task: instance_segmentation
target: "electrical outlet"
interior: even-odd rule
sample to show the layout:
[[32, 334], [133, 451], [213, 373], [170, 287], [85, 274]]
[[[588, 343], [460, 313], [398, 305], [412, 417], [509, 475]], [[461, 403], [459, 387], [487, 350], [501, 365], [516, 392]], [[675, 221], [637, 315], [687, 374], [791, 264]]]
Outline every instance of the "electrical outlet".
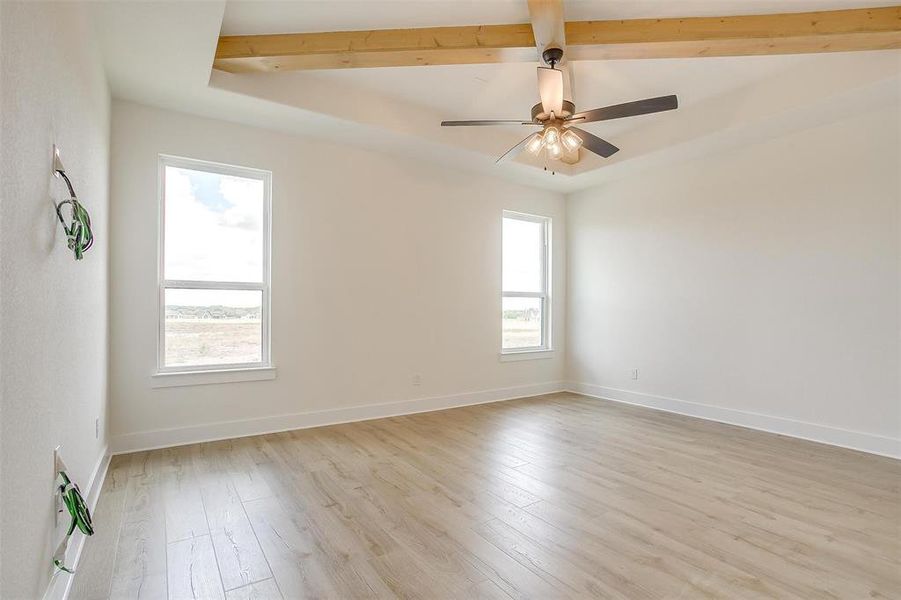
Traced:
[[411, 382], [413, 386], [417, 386], [417, 387], [421, 385], [421, 376], [417, 374], [412, 376], [412, 378]]
[[633, 380], [637, 380], [639, 376], [639, 370], [637, 369], [633, 369], [631, 372], [631, 379]]
[[100, 420], [98, 416], [96, 419], [95, 417], [95, 439], [99, 439], [100, 425]]

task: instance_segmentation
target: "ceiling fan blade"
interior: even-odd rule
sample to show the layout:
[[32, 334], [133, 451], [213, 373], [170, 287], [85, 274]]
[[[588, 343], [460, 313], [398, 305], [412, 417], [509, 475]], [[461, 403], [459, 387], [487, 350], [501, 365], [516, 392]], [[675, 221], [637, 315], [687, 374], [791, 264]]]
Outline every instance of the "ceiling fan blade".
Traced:
[[568, 127], [567, 130], [573, 132], [582, 140], [584, 148], [605, 158], [607, 158], [619, 151], [619, 148], [608, 142], [590, 133], [575, 127]]
[[500, 157], [496, 160], [496, 164], [499, 164], [515, 157], [522, 152], [526, 145], [532, 138], [535, 134], [531, 134], [516, 145], [511, 148]]
[[519, 125], [534, 125], [539, 124], [529, 121], [524, 121], [520, 119], [515, 119], [511, 120], [468, 120], [446, 121], [441, 121], [441, 126], [481, 126], [504, 125], [518, 124]]
[[569, 120], [577, 120], [581, 123], [595, 122], [672, 110], [678, 108], [678, 103], [676, 95], [669, 95], [641, 100], [580, 112], [573, 115]]
[[542, 67], [538, 67], [538, 85], [543, 111], [548, 114], [552, 112], [556, 115], [562, 115], [563, 95], [563, 74], [560, 70]]

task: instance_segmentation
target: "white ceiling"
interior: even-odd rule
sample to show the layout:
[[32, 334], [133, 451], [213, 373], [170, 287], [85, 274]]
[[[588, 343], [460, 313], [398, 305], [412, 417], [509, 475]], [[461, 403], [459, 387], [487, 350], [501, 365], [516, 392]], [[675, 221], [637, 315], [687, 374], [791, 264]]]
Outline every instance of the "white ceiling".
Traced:
[[[366, 89], [402, 102], [411, 101], [435, 110], [450, 119], [483, 118], [529, 118], [532, 106], [537, 102], [536, 65], [528, 63], [499, 64], [342, 70], [287, 74], [305, 83], [325, 81]], [[573, 63], [574, 100], [579, 111], [638, 99], [676, 93], [685, 106], [705, 98], [720, 95], [770, 76], [774, 70], [785, 69], [805, 63], [810, 57], [795, 55], [773, 59], [769, 57], [725, 58], [702, 60], [661, 59], [637, 61], [583, 61]], [[613, 135], [644, 123], [672, 117], [674, 113], [585, 125], [594, 131]]]
[[[494, 158], [527, 134], [526, 127], [448, 129], [437, 126], [443, 118], [525, 118], [536, 100], [535, 64], [522, 63], [342, 70], [253, 75], [209, 74], [219, 29], [226, 33], [257, 33], [515, 22], [527, 22], [526, 0], [429, 0], [216, 1], [108, 2], [94, 4], [98, 35], [114, 96], [186, 112], [378, 149], [510, 178], [525, 184], [563, 191], [583, 188], [626, 173], [777, 135], [871, 105], [898, 101], [901, 84], [901, 51], [760, 57], [574, 62], [574, 97], [579, 110], [670, 93], [679, 95], [680, 110], [585, 126], [623, 149], [607, 161], [591, 156], [554, 177], [525, 164], [494, 165]], [[566, 1], [567, 19], [660, 17], [815, 10], [893, 4], [874, 0], [681, 0]]]

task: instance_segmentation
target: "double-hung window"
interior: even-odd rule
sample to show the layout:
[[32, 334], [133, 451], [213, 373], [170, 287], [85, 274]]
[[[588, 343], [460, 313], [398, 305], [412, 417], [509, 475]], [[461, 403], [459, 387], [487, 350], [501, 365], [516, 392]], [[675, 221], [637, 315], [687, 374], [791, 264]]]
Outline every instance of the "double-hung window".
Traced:
[[270, 271], [270, 172], [166, 156], [160, 156], [161, 226], [159, 296], [159, 373], [209, 371], [268, 367], [270, 363], [269, 337]]
[[503, 213], [502, 306], [502, 353], [509, 353], [550, 350], [550, 340], [550, 299], [549, 294], [550, 218], [506, 211]]

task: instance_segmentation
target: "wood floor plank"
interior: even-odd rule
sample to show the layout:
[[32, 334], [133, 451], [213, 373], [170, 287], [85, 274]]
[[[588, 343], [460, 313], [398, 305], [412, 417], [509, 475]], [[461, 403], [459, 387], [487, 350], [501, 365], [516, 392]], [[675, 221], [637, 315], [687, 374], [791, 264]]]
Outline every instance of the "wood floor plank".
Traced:
[[633, 598], [637, 599], [651, 597], [637, 582], [625, 582], [631, 586], [631, 595], [618, 591], [615, 586], [574, 566], [568, 558], [497, 519], [495, 519], [476, 527], [477, 533], [512, 557], [518, 562], [550, 584], [560, 593], [565, 593], [574, 597], [616, 598], [623, 599]]
[[211, 537], [222, 576], [223, 586], [228, 590], [268, 578], [272, 576], [269, 566], [257, 541], [253, 530], [248, 522], [224, 525], [221, 529], [212, 530]]
[[168, 545], [168, 600], [216, 600], [225, 598], [213, 547], [209, 535], [205, 535], [174, 542]]
[[116, 560], [111, 584], [110, 597], [118, 599], [151, 599], [163, 597], [167, 594], [167, 574], [165, 509], [163, 505], [158, 466], [160, 454], [138, 453], [129, 457], [128, 477], [121, 530], [116, 551]]
[[119, 600], [152, 600], [167, 596], [167, 563], [165, 533], [162, 519], [145, 519], [126, 522], [122, 526], [116, 557], [116, 562], [111, 582], [110, 597]]
[[416, 558], [400, 548], [387, 554], [373, 558], [369, 561], [386, 585], [395, 596], [408, 599], [433, 600], [442, 600], [462, 597], [460, 590], [445, 586], [446, 580], [436, 578], [416, 560]]
[[469, 562], [512, 598], [525, 599], [568, 598], [568, 594], [517, 561], [512, 556], [477, 533], [473, 528], [478, 526], [484, 521], [473, 521], [462, 511], [455, 511], [452, 505], [432, 503], [438, 498], [423, 496], [411, 500], [411, 504], [423, 520], [430, 520], [437, 526], [446, 528], [448, 537], [455, 543], [462, 558]]
[[473, 586], [467, 593], [467, 597], [473, 600], [510, 600], [511, 597], [502, 590], [499, 586], [490, 580], [487, 580]]
[[224, 588], [229, 590], [273, 577], [245, 511], [241, 496], [232, 477], [233, 463], [228, 459], [232, 456], [233, 444], [218, 442], [197, 447], [194, 453], [194, 464], [204, 509]]
[[162, 495], [165, 506], [166, 536], [168, 543], [208, 534], [209, 530], [202, 499], [200, 485], [195, 474], [190, 454], [191, 448], [187, 446], [164, 450], [165, 460], [160, 474]]
[[323, 563], [323, 555], [317, 549], [315, 539], [304, 516], [300, 514], [292, 514], [284, 510], [274, 497], [251, 501], [245, 504], [248, 516], [280, 590], [287, 598], [305, 598], [340, 597], [339, 589], [335, 581], [328, 577], [328, 572]]
[[253, 447], [253, 441], [244, 438], [233, 441], [233, 449], [225, 454], [223, 459], [227, 461], [229, 476], [242, 501], [247, 501], [271, 496], [272, 492], [265, 481], [254, 467], [254, 463], [250, 453]]
[[600, 516], [581, 515], [576, 511], [559, 508], [551, 502], [543, 501], [522, 509], [544, 520], [556, 528], [566, 531], [589, 546], [603, 546], [614, 552], [635, 547], [651, 552], [651, 556], [638, 560], [631, 558], [637, 567], [664, 571], [680, 578], [683, 582], [678, 588], [683, 596], [699, 595], [691, 590], [701, 587], [706, 595], [708, 586], [715, 586], [716, 594], [712, 597], [747, 598], [784, 598], [792, 596], [786, 590], [768, 585], [752, 574], [744, 572], [706, 552], [702, 544], [697, 544], [695, 524], [685, 520], [670, 519], [666, 528], [636, 520], [628, 514], [617, 511], [609, 511]]
[[73, 586], [72, 599], [178, 598], [281, 599], [310, 598], [491, 598], [619, 598], [828, 599], [901, 598], [901, 461], [651, 410], [561, 393], [507, 402], [145, 452], [114, 458], [97, 510], [98, 533], [89, 541]]
[[226, 593], [226, 600], [282, 600], [283, 598], [277, 585], [273, 579], [269, 579], [259, 582], [253, 583]]

